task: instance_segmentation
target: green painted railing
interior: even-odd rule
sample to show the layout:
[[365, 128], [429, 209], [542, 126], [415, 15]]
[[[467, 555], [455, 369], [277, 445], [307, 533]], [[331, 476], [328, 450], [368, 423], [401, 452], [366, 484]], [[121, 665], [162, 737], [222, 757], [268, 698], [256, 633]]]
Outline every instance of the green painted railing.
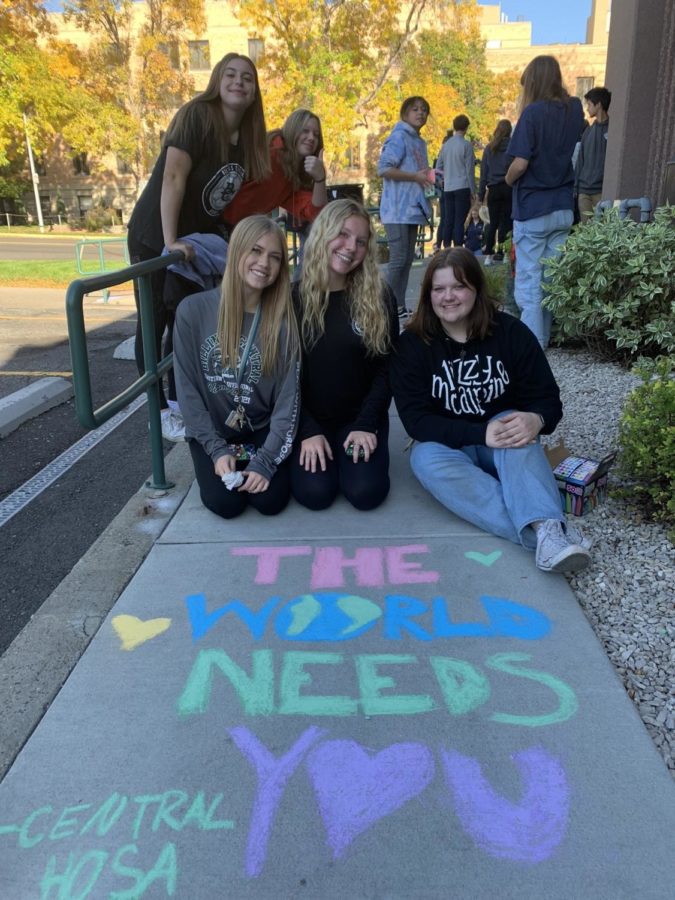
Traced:
[[[85, 262], [83, 256], [88, 248], [94, 248], [98, 260], [100, 273], [105, 273], [108, 269], [106, 262], [105, 252], [106, 248], [115, 247], [121, 249], [124, 262], [128, 266], [130, 261], [128, 250], [128, 246], [126, 238], [86, 238], [80, 240], [75, 243], [75, 251], [76, 265], [78, 273], [82, 275], [88, 274], [84, 269]], [[103, 302], [107, 303], [109, 299], [109, 289], [103, 289]]]
[[[147, 394], [152, 460], [152, 480], [146, 483], [152, 489], [163, 490], [175, 486], [166, 480], [165, 473], [160, 411], [159, 384], [162, 377], [173, 365], [173, 353], [158, 362], [154, 339], [154, 318], [150, 274], [184, 259], [182, 252], [176, 252], [109, 273], [78, 279], [69, 285], [66, 295], [66, 312], [72, 365], [76, 413], [81, 425], [90, 430], [96, 429], [143, 393]], [[104, 291], [130, 280], [138, 281], [145, 372], [122, 392], [95, 411], [93, 404], [83, 305], [84, 296], [93, 292]]]

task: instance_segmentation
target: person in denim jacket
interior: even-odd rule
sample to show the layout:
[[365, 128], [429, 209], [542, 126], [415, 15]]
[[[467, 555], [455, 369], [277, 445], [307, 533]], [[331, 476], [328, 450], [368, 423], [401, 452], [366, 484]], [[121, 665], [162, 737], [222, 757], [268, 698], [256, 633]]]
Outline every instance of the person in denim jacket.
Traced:
[[414, 96], [406, 99], [401, 106], [400, 119], [384, 143], [378, 164], [378, 175], [383, 178], [383, 188], [380, 207], [380, 218], [386, 232], [389, 248], [389, 260], [384, 276], [396, 299], [399, 317], [408, 316], [405, 299], [410, 270], [413, 261], [418, 227], [429, 221], [431, 213], [429, 200], [425, 196], [425, 188], [431, 184], [426, 142], [420, 135], [420, 130], [426, 123], [430, 110], [428, 102], [422, 97]]

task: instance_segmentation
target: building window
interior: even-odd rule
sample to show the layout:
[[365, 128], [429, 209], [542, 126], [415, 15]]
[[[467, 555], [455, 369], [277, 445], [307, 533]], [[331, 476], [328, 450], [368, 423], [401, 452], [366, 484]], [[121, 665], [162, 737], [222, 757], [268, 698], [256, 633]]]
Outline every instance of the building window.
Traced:
[[586, 93], [594, 87], [594, 76], [576, 77], [576, 95], [578, 98], [583, 99]]
[[209, 43], [206, 39], [202, 41], [188, 41], [189, 63], [189, 67], [191, 71], [200, 70], [211, 70], [210, 59]]
[[39, 197], [41, 209], [44, 217], [51, 214], [51, 202], [49, 193], [40, 193]]
[[355, 142], [349, 146], [346, 152], [346, 168], [351, 169], [361, 169], [361, 162], [360, 143]]
[[248, 55], [254, 64], [258, 65], [264, 52], [264, 40], [257, 38], [248, 38]]
[[84, 217], [87, 211], [93, 208], [93, 199], [92, 194], [78, 194], [77, 198], [78, 202], [79, 213], [80, 217]]
[[[179, 50], [178, 43], [174, 41], [167, 43], [160, 43], [158, 46], [159, 51], [163, 53], [168, 58], [171, 68], [175, 70], [179, 69], [180, 62], [179, 57]], [[203, 42], [207, 44], [209, 42]]]
[[78, 154], [73, 157], [73, 168], [75, 174], [90, 175], [90, 167], [87, 159], [87, 155], [86, 151]]

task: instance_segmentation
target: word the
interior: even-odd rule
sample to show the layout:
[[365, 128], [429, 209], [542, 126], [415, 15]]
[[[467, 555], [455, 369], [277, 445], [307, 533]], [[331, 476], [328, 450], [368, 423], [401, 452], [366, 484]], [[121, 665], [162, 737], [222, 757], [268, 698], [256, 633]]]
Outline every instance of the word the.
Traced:
[[[254, 769], [259, 783], [252, 811], [246, 853], [246, 873], [253, 878], [262, 872], [276, 813], [290, 778], [304, 760], [326, 833], [326, 841], [334, 859], [340, 858], [359, 835], [422, 793], [433, 781], [437, 767], [431, 750], [422, 743], [396, 743], [376, 753], [348, 740], [322, 740], [327, 732], [316, 727], [308, 728], [284, 755], [276, 758], [249, 729], [241, 727], [230, 730], [233, 741]], [[550, 857], [565, 835], [569, 816], [569, 788], [561, 761], [538, 747], [532, 747], [512, 755], [524, 786], [521, 803], [514, 803], [494, 792], [476, 759], [443, 748], [440, 753], [443, 790], [450, 792], [460, 826], [484, 852], [492, 856], [534, 865]]]
[[479, 600], [486, 621], [456, 622], [451, 619], [446, 598], [437, 597], [429, 602], [405, 595], [386, 595], [382, 606], [368, 598], [347, 594], [325, 593], [303, 595], [287, 600], [277, 596], [271, 598], [259, 608], [251, 608], [236, 599], [210, 612], [204, 593], [185, 597], [193, 640], [202, 639], [229, 613], [244, 623], [255, 640], [262, 639], [274, 615], [274, 631], [280, 638], [291, 641], [313, 641], [336, 642], [351, 640], [362, 635], [381, 623], [382, 636], [389, 640], [400, 640], [405, 637], [427, 642], [437, 639], [465, 637], [505, 637], [526, 640], [538, 640], [550, 632], [550, 620], [536, 609], [504, 598], [481, 596]]
[[342, 547], [329, 546], [313, 549], [310, 545], [290, 546], [257, 546], [233, 548], [230, 553], [235, 556], [251, 556], [257, 559], [255, 584], [266, 585], [277, 583], [281, 559], [312, 556], [310, 590], [316, 590], [343, 587], [345, 570], [351, 571], [359, 587], [383, 587], [385, 583], [385, 570], [387, 582], [392, 585], [427, 583], [438, 583], [440, 576], [436, 571], [424, 571], [420, 562], [405, 558], [412, 555], [430, 553], [428, 546], [423, 544], [415, 544], [382, 548], [373, 547], [357, 548], [352, 557], [347, 557]]
[[[365, 715], [408, 715], [426, 713], [439, 707], [430, 694], [395, 694], [396, 682], [391, 672], [394, 667], [421, 664], [414, 655], [382, 654], [359, 655], [347, 659], [355, 665], [359, 689], [358, 699], [343, 695], [310, 694], [305, 691], [312, 683], [312, 676], [306, 667], [343, 665], [347, 660], [341, 653], [285, 652], [282, 656], [279, 678], [279, 699], [275, 708], [275, 675], [273, 650], [253, 651], [250, 675], [237, 665], [224, 650], [200, 650], [177, 704], [179, 714], [184, 715], [207, 712], [209, 706], [214, 673], [224, 676], [234, 688], [245, 713], [251, 716], [278, 714], [316, 716], [352, 716], [360, 711]], [[575, 693], [567, 684], [547, 673], [519, 666], [532, 658], [527, 654], [501, 653], [488, 658], [484, 663], [490, 668], [543, 686], [553, 693], [556, 703], [553, 709], [539, 715], [520, 715], [516, 713], [494, 712], [488, 717], [493, 722], [530, 727], [544, 726], [564, 721], [574, 715], [578, 707]], [[466, 661], [449, 657], [431, 657], [426, 660], [438, 685], [447, 711], [454, 716], [466, 714], [485, 704], [490, 697], [490, 683], [485, 674]]]
[[232, 820], [217, 819], [218, 808], [223, 800], [223, 793], [218, 793], [209, 803], [201, 790], [192, 798], [183, 790], [169, 790], [161, 794], [130, 797], [115, 792], [98, 806], [88, 803], [65, 807], [57, 813], [52, 806], [43, 806], [31, 812], [20, 824], [0, 826], [0, 835], [16, 834], [18, 847], [22, 849], [31, 849], [46, 840], [52, 842], [88, 835], [105, 837], [115, 828], [115, 837], [120, 838], [120, 830], [130, 834], [132, 841], [137, 841], [144, 829], [153, 833], [165, 828], [178, 833], [189, 826], [204, 831], [235, 828]]

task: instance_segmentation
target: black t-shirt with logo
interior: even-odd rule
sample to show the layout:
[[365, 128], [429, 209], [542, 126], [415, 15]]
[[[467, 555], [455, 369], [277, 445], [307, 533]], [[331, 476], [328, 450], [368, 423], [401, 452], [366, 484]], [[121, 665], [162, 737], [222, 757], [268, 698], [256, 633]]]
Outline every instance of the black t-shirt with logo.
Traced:
[[192, 161], [192, 168], [187, 177], [184, 196], [178, 220], [177, 239], [193, 233], [223, 233], [222, 213], [238, 191], [246, 177], [243, 148], [232, 143], [229, 148], [229, 160], [224, 164], [213, 134], [208, 127], [206, 104], [196, 103], [190, 111], [190, 126], [187, 140], [179, 141], [172, 134], [173, 126], [171, 126], [150, 178], [134, 209], [128, 225], [129, 236], [137, 243], [141, 243], [160, 254], [164, 246], [160, 208], [162, 184], [168, 147], [175, 147], [189, 154]]

